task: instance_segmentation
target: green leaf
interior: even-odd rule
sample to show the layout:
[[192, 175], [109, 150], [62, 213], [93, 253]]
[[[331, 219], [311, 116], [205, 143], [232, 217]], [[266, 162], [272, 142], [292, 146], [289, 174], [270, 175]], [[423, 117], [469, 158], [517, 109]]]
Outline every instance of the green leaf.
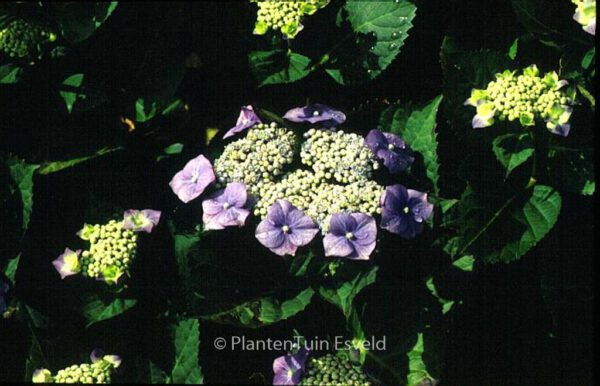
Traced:
[[508, 53], [508, 55], [511, 60], [515, 60], [516, 56], [517, 56], [518, 48], [519, 38], [516, 38], [510, 47]]
[[475, 261], [474, 257], [470, 255], [466, 255], [456, 260], [452, 263], [452, 265], [463, 271], [471, 272], [473, 269], [474, 261]]
[[79, 164], [111, 153], [117, 151], [124, 149], [121, 147], [117, 147], [115, 148], [104, 148], [99, 150], [93, 154], [64, 161], [50, 161], [42, 163], [38, 171], [36, 171], [40, 174], [45, 175], [57, 172], [75, 166]]
[[4, 273], [6, 276], [11, 282], [13, 287], [14, 287], [16, 274], [18, 267], [20, 259], [20, 255], [15, 258], [9, 260], [7, 265], [5, 269], [4, 268]]
[[310, 59], [303, 55], [289, 51], [279, 50], [271, 51], [254, 51], [249, 53], [248, 57], [251, 70], [255, 77], [260, 83], [260, 87], [271, 84], [291, 83], [301, 79], [307, 76], [312, 71], [309, 67]]
[[0, 84], [12, 84], [16, 83], [20, 81], [22, 72], [22, 68], [10, 63], [0, 66]]
[[294, 298], [281, 302], [277, 299], [273, 297], [269, 297], [261, 299], [261, 312], [259, 318], [260, 321], [265, 324], [271, 324], [291, 317], [304, 310], [307, 305], [309, 304], [315, 291], [311, 288], [307, 288], [301, 292]]
[[527, 133], [511, 133], [496, 137], [492, 143], [492, 148], [495, 155], [499, 162], [503, 165], [506, 170], [506, 177], [517, 167], [527, 161], [534, 154], [534, 145], [530, 135]]
[[341, 278], [337, 278], [337, 273], [334, 277], [337, 279], [333, 285], [322, 285], [319, 290], [320, 295], [329, 302], [339, 307], [347, 318], [351, 316], [353, 301], [356, 296], [366, 287], [374, 283], [376, 279], [378, 268], [377, 266], [373, 266], [366, 272], [360, 271], [350, 276], [349, 280], [341, 281]]
[[428, 380], [433, 381], [433, 379], [427, 370], [426, 364], [423, 360], [423, 355], [425, 351], [423, 337], [423, 333], [417, 333], [417, 341], [410, 351], [407, 353], [409, 369], [409, 372], [407, 376], [407, 386], [422, 386], [428, 384], [423, 382]]
[[550, 40], [559, 35], [561, 33], [551, 26], [551, 21], [555, 19], [555, 10], [548, 6], [547, 2], [544, 0], [512, 0], [513, 8], [518, 19], [529, 31], [540, 36], [542, 38], [548, 43], [555, 44]]
[[158, 110], [157, 103], [155, 102], [150, 102], [142, 98], [138, 98], [136, 102], [135, 109], [136, 114], [135, 117], [135, 121], [140, 122], [145, 122], [153, 118], [157, 114]]
[[[341, 52], [332, 62], [327, 72], [340, 84], [350, 84], [375, 78], [389, 66], [398, 54], [408, 36], [408, 32], [412, 27], [412, 20], [414, 19], [417, 7], [407, 0], [385, 1], [374, 1], [348, 0], [344, 8], [348, 20], [355, 35], [351, 39], [357, 42], [358, 46], [351, 49], [340, 50]], [[344, 55], [351, 52], [350, 56]]]
[[185, 287], [188, 281], [190, 271], [189, 260], [192, 249], [197, 246], [201, 239], [202, 238], [200, 234], [173, 234], [174, 242], [174, 248], [175, 256], [178, 268], [178, 272]]
[[310, 287], [303, 290], [291, 298], [282, 301], [281, 298], [285, 298], [285, 294], [279, 294], [263, 297], [259, 299], [245, 302], [231, 309], [213, 314], [200, 316], [203, 319], [218, 323], [235, 325], [253, 328], [263, 327], [289, 318], [303, 311], [310, 302], [314, 294], [314, 290]]
[[[67, 108], [67, 110], [70, 114], [72, 112], [73, 106], [77, 99], [86, 96], [83, 94], [78, 92], [70, 91], [59, 91], [59, 93], [63, 99]], [[80, 89], [84, 78], [84, 74], [74, 74], [65, 79], [62, 84], [63, 86], [67, 86], [67, 89]]]
[[7, 162], [10, 172], [12, 178], [16, 184], [20, 193], [23, 207], [22, 210], [22, 227], [23, 233], [28, 227], [33, 205], [33, 176], [35, 172], [39, 167], [39, 165], [24, 163], [26, 162], [15, 157], [10, 157]]
[[167, 384], [169, 379], [166, 373], [159, 367], [152, 362], [149, 362], [149, 377], [151, 384]]
[[199, 363], [199, 323], [197, 319], [186, 319], [181, 321], [174, 327], [173, 336], [175, 351], [175, 360], [171, 374], [170, 381], [177, 384], [203, 384], [203, 377]]
[[112, 14], [118, 5], [116, 0], [111, 2], [101, 2], [85, 3], [69, 2], [60, 7], [57, 7], [58, 19], [60, 31], [63, 37], [72, 43], [78, 43], [90, 37]]
[[119, 316], [133, 307], [137, 304], [137, 299], [126, 299], [118, 298], [107, 302], [97, 296], [94, 296], [86, 302], [82, 309], [83, 315], [86, 321], [86, 327], [89, 327], [94, 324], [99, 322]]
[[[437, 153], [437, 134], [435, 131], [437, 124], [437, 112], [443, 96], [441, 95], [434, 99], [423, 108], [419, 110], [414, 110], [407, 119], [405, 127], [399, 129], [399, 134], [413, 150], [422, 154], [426, 170], [427, 176], [432, 183], [436, 193], [439, 193], [438, 181], [439, 179], [439, 165]], [[392, 127], [396, 130], [396, 124]]]
[[582, 68], [587, 69], [595, 62], [595, 47], [593, 47], [585, 54], [581, 62], [581, 64]]
[[516, 260], [521, 257], [541, 240], [552, 229], [556, 222], [560, 211], [562, 202], [560, 194], [552, 187], [540, 185], [536, 185], [530, 198], [522, 210], [519, 210], [513, 214], [515, 219], [526, 227], [526, 230], [518, 240], [514, 240], [505, 245], [498, 254], [491, 254], [486, 258], [487, 262], [494, 262], [499, 261], [508, 262]]
[[442, 313], [445, 314], [450, 311], [454, 304], [454, 300], [448, 300], [443, 298], [438, 294], [437, 290], [433, 281], [433, 277], [430, 276], [426, 281], [426, 286], [429, 290], [432, 295], [439, 301], [442, 306]]
[[31, 340], [28, 355], [25, 365], [25, 371], [24, 382], [31, 382], [33, 373], [37, 368], [49, 368], [48, 362], [44, 354], [39, 340], [36, 335], [34, 330], [30, 326], [31, 336]]

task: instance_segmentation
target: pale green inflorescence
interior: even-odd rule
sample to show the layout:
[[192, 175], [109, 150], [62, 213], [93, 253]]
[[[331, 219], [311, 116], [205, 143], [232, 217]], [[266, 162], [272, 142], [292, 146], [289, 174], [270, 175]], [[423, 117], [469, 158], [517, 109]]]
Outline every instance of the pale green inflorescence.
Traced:
[[96, 384], [106, 384], [111, 383], [112, 366], [108, 362], [100, 361], [95, 363], [74, 365], [58, 371], [56, 375], [53, 377], [54, 383], [73, 383]]
[[4, 28], [0, 30], [0, 51], [13, 58], [30, 58], [37, 57], [40, 53], [43, 45], [56, 40], [56, 35], [42, 27], [34, 24], [29, 23], [21, 19], [17, 19], [12, 21]]
[[317, 176], [329, 180], [333, 179], [340, 183], [351, 183], [370, 179], [373, 170], [380, 167], [374, 155], [368, 148], [363, 145], [364, 139], [357, 134], [340, 131], [319, 130], [311, 129], [304, 135], [306, 139], [302, 146], [301, 157], [302, 163], [312, 167]]
[[254, 34], [261, 35], [266, 33], [269, 29], [276, 30], [280, 30], [282, 34], [289, 38], [294, 38], [302, 28], [301, 21], [304, 15], [311, 15], [319, 9], [327, 5], [329, 0], [284, 1], [279, 0], [250, 0], [258, 5], [257, 16], [257, 20], [255, 25]]
[[310, 217], [326, 232], [332, 215], [341, 212], [360, 212], [373, 215], [382, 213], [379, 203], [384, 188], [371, 179], [373, 170], [379, 166], [374, 155], [363, 143], [364, 139], [359, 135], [337, 131], [310, 129], [304, 136], [306, 140], [301, 146], [300, 157], [303, 164], [312, 168], [312, 170], [297, 169], [286, 173], [284, 169], [293, 162], [298, 149], [296, 136], [291, 130], [272, 124], [259, 124], [250, 129], [246, 137], [228, 144], [221, 155], [215, 162], [215, 172], [221, 185], [231, 182], [244, 182], [250, 194], [256, 198], [254, 214], [262, 218], [266, 217], [270, 206], [281, 198], [287, 200]]
[[485, 90], [474, 89], [467, 103], [477, 108], [478, 115], [484, 118], [491, 125], [496, 117], [501, 121], [506, 120], [512, 121], [519, 120], [522, 126], [533, 126], [538, 119], [548, 120], [548, 127], [558, 123], [561, 114], [567, 111], [567, 106], [573, 103], [565, 92], [559, 89], [567, 83], [559, 80], [556, 72], [546, 73], [544, 77], [540, 77], [539, 70], [533, 65], [524, 69], [521, 75], [517, 75], [516, 71], [505, 71], [496, 75], [495, 80], [491, 81]]
[[576, 10], [574, 15], [574, 19], [580, 24], [585, 31], [595, 36], [596, 15], [597, 11], [596, 6], [596, 0], [572, 0], [572, 3], [576, 5]]
[[306, 366], [306, 370], [299, 384], [305, 386], [329, 385], [360, 386], [371, 386], [373, 383], [369, 378], [362, 370], [360, 366], [351, 362], [345, 358], [331, 354], [318, 358], [310, 358]]
[[84, 276], [88, 276], [94, 278], [102, 278], [110, 283], [116, 283], [121, 276], [129, 272], [129, 268], [136, 255], [137, 247], [137, 234], [130, 230], [123, 229], [123, 221], [112, 220], [105, 224], [86, 225], [80, 234], [81, 238], [90, 242], [90, 246], [89, 250], [83, 251], [81, 255], [81, 272]]
[[273, 181], [275, 177], [282, 175], [284, 166], [289, 164], [293, 161], [294, 153], [297, 142], [297, 137], [292, 131], [285, 128], [280, 128], [273, 122], [272, 124], [258, 124], [249, 130], [246, 137], [235, 141], [227, 145], [222, 154], [214, 163], [214, 169], [220, 184], [224, 184], [228, 182], [244, 182], [251, 193], [256, 194], [261, 183]]

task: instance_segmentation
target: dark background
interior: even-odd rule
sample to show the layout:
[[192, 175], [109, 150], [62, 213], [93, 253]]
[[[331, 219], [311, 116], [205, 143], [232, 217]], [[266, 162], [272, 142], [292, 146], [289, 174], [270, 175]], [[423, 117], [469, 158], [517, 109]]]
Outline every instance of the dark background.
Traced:
[[[24, 244], [18, 296], [47, 314], [57, 322], [42, 334], [52, 342], [46, 355], [55, 367], [78, 361], [82, 352], [99, 344], [120, 348], [120, 354], [161, 351], [160, 323], [152, 312], [172, 292], [168, 278], [151, 272], [139, 286], [145, 289], [142, 302], [154, 306], [136, 311], [81, 332], [79, 319], [71, 320], [67, 304], [76, 303], [68, 285], [62, 287], [49, 264], [51, 251], [60, 250], [79, 228], [91, 200], [83, 191], [92, 191], [99, 199], [133, 207], [176, 206], [166, 183], [179, 163], [165, 162], [150, 170], [147, 166], [157, 148], [177, 140], [186, 144], [185, 154], [191, 156], [202, 150], [205, 127], [225, 127], [234, 120], [238, 106], [252, 104], [280, 114], [309, 100], [329, 104], [347, 112], [351, 122], [353, 113], [374, 125], [375, 112], [388, 101], [425, 103], [442, 92], [442, 73], [438, 53], [445, 35], [453, 36], [467, 48], [507, 49], [515, 38], [526, 33], [516, 19], [510, 1], [478, 1], [419, 1], [414, 25], [399, 56], [381, 76], [365, 86], [340, 86], [323, 73], [316, 73], [297, 83], [258, 88], [247, 63], [248, 52], [259, 47], [251, 33], [254, 21], [253, 8], [242, 2], [162, 3], [122, 3], [106, 24], [84, 43], [69, 48], [66, 58], [40, 63], [41, 70], [31, 72], [25, 83], [0, 88], [0, 150], [26, 157], [29, 162], [66, 158], [118, 142], [128, 145], [128, 152], [84, 164], [52, 176], [36, 176], [32, 222]], [[449, 277], [440, 287], [441, 295], [459, 294], [462, 301], [437, 328], [444, 343], [438, 353], [444, 363], [438, 375], [442, 385], [592, 385], [592, 249], [594, 214], [591, 199], [565, 193], [558, 225], [526, 256], [516, 263], [479, 267], [473, 277]], [[273, 353], [215, 351], [211, 345], [216, 336], [246, 335], [247, 339], [288, 338], [294, 327], [322, 336], [344, 329], [344, 319], [338, 310], [316, 298], [304, 313], [284, 322], [257, 331], [201, 322], [201, 364], [206, 383], [262, 382], [261, 373], [270, 381]], [[163, 128], [164, 138], [148, 140], [143, 127], [129, 135], [118, 118], [127, 114], [133, 96], [156, 92], [153, 73], [164, 60], [185, 58], [194, 51], [202, 61], [198, 69], [188, 69], [177, 92], [190, 106], [189, 118], [176, 127]], [[387, 258], [382, 261], [383, 280], [377, 287], [360, 295], [383, 316], [395, 309], [414, 308], [416, 301], [405, 295], [422, 283], [421, 275], [448, 257], [432, 249], [427, 235], [395, 259], [411, 254], [413, 264]], [[83, 72], [92, 79], [103, 82], [110, 97], [107, 103], [87, 113], [67, 115], [62, 100], [54, 89], [65, 73]], [[2, 380], [22, 380], [28, 346], [28, 329], [21, 325], [0, 321], [0, 371]], [[463, 148], [440, 118], [439, 134], [442, 183], [442, 193], [456, 194], [451, 185], [459, 163], [467, 153], [489, 157], [490, 149]], [[311, 41], [327, 38], [326, 17], [307, 19], [302, 39], [294, 47], [299, 53], [310, 49]], [[552, 67], [558, 61], [550, 48], [539, 44], [526, 54]], [[570, 16], [570, 3], [549, 2], [549, 6]], [[137, 380], [131, 364], [125, 369], [124, 380]], [[407, 285], [402, 293], [394, 293], [399, 278]], [[166, 247], [156, 240], [152, 246], [167, 255]], [[336, 7], [330, 5], [318, 13], [334, 13]], [[381, 293], [389, 294], [382, 302]]]

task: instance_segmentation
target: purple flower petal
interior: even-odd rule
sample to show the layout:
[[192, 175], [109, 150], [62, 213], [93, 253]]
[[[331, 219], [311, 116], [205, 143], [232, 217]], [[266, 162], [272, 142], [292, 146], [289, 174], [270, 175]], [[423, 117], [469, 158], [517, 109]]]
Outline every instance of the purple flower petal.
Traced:
[[323, 242], [326, 256], [332, 256], [345, 257], [350, 259], [365, 260], [369, 259], [370, 254], [374, 251], [376, 244], [377, 227], [374, 218], [369, 215], [361, 213], [339, 213], [332, 216], [329, 229], [329, 233], [325, 235]]
[[205, 155], [199, 155], [199, 156], [189, 161], [182, 170], [175, 174], [175, 175], [169, 184], [174, 192], [182, 202], [187, 203], [201, 195], [208, 185], [215, 181], [215, 175], [210, 161], [203, 156]]
[[295, 255], [297, 248], [308, 244], [318, 232], [318, 228], [314, 222], [300, 210], [295, 207], [287, 200], [278, 200], [270, 207], [266, 218], [258, 225], [255, 235], [259, 242], [278, 255]]
[[64, 253], [52, 262], [53, 265], [60, 275], [63, 280], [65, 277], [77, 274], [81, 271], [81, 265], [80, 267], [79, 256], [82, 250], [73, 251], [66, 247]]
[[388, 187], [381, 198], [382, 214], [380, 227], [392, 233], [398, 234], [405, 239], [413, 238], [424, 229], [423, 224], [431, 215], [433, 211], [433, 205], [427, 201], [427, 194], [416, 190], [408, 189], [401, 185], [394, 185]]
[[308, 351], [302, 348], [297, 354], [290, 354], [276, 358], [273, 363], [273, 373], [274, 371], [273, 385], [298, 385], [305, 370], [305, 362], [308, 356]]
[[142, 232], [151, 233], [154, 226], [156, 226], [160, 220], [161, 212], [156, 210], [148, 209], [141, 210], [130, 209], [124, 212], [124, 218], [123, 229], [131, 230], [134, 232]]
[[345, 257], [350, 255], [354, 253], [354, 249], [351, 243], [348, 239], [343, 236], [336, 235], [329, 233], [324, 236], [323, 241], [325, 256], [332, 256]]
[[322, 127], [335, 127], [345, 122], [346, 118], [344, 113], [329, 106], [317, 103], [309, 106], [299, 107], [290, 110], [282, 117], [290, 121], [300, 123], [308, 122], [312, 124], [320, 123]]
[[280, 226], [277, 226], [267, 218], [259, 223], [256, 230], [255, 235], [259, 242], [269, 249], [278, 248], [285, 242], [285, 236]]
[[261, 119], [258, 116], [251, 105], [242, 107], [236, 125], [226, 132], [226, 134], [222, 137], [225, 139], [235, 135], [257, 124], [258, 123], [262, 123]]
[[210, 230], [219, 230], [229, 226], [243, 226], [250, 212], [245, 206], [247, 203], [248, 197], [245, 185], [241, 183], [234, 182], [227, 185], [227, 187], [215, 193], [211, 198], [204, 200], [202, 204], [203, 210], [203, 221], [205, 229]]
[[383, 160], [386, 167], [391, 174], [396, 174], [404, 170], [414, 162], [414, 158], [412, 150], [408, 147], [403, 139], [396, 135], [391, 133], [384, 133], [376, 129], [372, 129], [366, 136], [364, 143], [378, 158]]

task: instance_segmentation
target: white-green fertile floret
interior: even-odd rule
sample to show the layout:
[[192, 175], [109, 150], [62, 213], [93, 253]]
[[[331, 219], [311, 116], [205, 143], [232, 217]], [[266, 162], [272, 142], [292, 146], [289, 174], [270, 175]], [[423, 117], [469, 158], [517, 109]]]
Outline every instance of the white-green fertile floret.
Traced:
[[293, 161], [297, 139], [295, 134], [290, 129], [278, 127], [274, 122], [269, 125], [265, 124], [258, 124], [249, 130], [246, 137], [233, 142], [226, 146], [222, 154], [214, 163], [214, 170], [221, 185], [231, 182], [244, 182], [251, 193], [257, 194], [260, 185], [269, 181], [274, 181], [276, 177], [282, 175], [284, 167]]
[[342, 131], [320, 130], [312, 129], [304, 134], [306, 141], [302, 144], [301, 155], [302, 163], [311, 167], [314, 171], [317, 177], [336, 181], [344, 184], [371, 179], [373, 170], [379, 166], [375, 156], [370, 149], [365, 146], [363, 137], [353, 133], [346, 133]]

